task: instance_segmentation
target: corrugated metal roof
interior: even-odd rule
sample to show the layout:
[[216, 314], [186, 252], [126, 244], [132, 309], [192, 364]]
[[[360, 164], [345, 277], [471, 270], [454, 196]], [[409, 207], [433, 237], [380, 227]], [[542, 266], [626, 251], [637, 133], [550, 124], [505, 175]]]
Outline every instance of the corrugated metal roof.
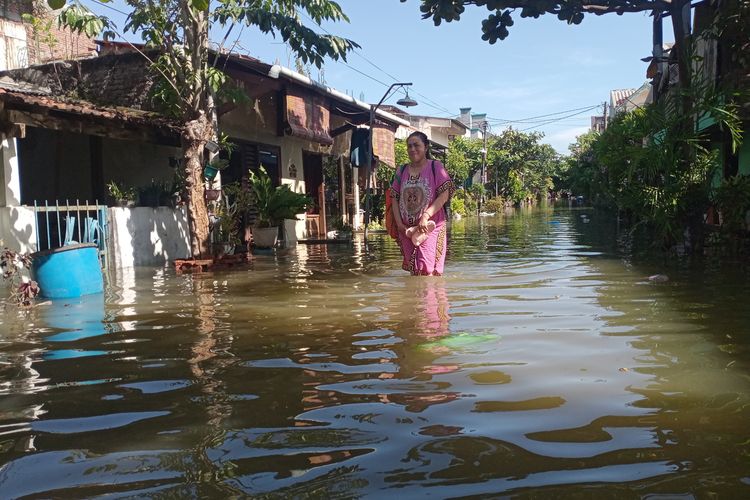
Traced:
[[637, 89], [633, 88], [627, 89], [618, 89], [610, 91], [610, 104], [615, 107], [617, 107], [622, 104], [622, 102], [635, 93]]
[[4, 78], [0, 78], [0, 89], [8, 90], [13, 92], [31, 95], [48, 96], [52, 94], [51, 90], [47, 87], [43, 87], [26, 82], [18, 82]]

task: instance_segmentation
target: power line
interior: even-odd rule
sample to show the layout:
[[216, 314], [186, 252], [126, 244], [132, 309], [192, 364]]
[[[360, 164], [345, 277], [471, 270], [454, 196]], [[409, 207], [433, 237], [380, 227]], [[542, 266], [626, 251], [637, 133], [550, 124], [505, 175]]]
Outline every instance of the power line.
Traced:
[[554, 123], [563, 119], [570, 118], [570, 117], [582, 114], [588, 111], [593, 108], [589, 108], [563, 117], [552, 119], [542, 123], [526, 128], [519, 130], [524, 131], [529, 130], [545, 125], [549, 124]]
[[[499, 118], [487, 117], [486, 123], [498, 125], [515, 123], [520, 124], [536, 124], [522, 130], [528, 130], [549, 124], [556, 123], [571, 117], [576, 116], [599, 106], [598, 104], [591, 106], [571, 109], [547, 114], [512, 120]], [[423, 99], [424, 105], [446, 114], [451, 118], [457, 115], [447, 108], [412, 88], [411, 91]], [[394, 81], [399, 81], [397, 78], [365, 56], [360, 50], [354, 49], [352, 52], [376, 69], [384, 74]], [[347, 62], [342, 60], [341, 64], [353, 71], [385, 87], [389, 87], [389, 84], [359, 69]], [[99, 0], [92, 0], [96, 3], [103, 7], [127, 17], [129, 14], [125, 12]], [[576, 112], [566, 116], [549, 120], [537, 120], [540, 119], [572, 112]], [[332, 36], [334, 36], [322, 26], [318, 25], [324, 32]], [[311, 21], [314, 22], [308, 15], [303, 12], [304, 16]], [[238, 43], [237, 45], [246, 50], [248, 50]]]
[[578, 108], [571, 109], [548, 114], [535, 116], [513, 120], [494, 118], [488, 117], [487, 121], [493, 122], [497, 124], [508, 123], [525, 123], [531, 120], [553, 116], [572, 112], [577, 111], [586, 111], [591, 110], [601, 105], [599, 104]]
[[[425, 105], [445, 113], [451, 116], [455, 116], [454, 112], [444, 107], [435, 101], [420, 93], [412, 88], [412, 92], [426, 101]], [[358, 49], [353, 49], [352, 52], [378, 70], [396, 82], [401, 81], [399, 79], [382, 68], [366, 57]], [[387, 87], [390, 85], [385, 83], [384, 83], [365, 73], [355, 68], [345, 61], [341, 61], [342, 64], [353, 69], [359, 73], [364, 75], [373, 80]], [[320, 28], [323, 31], [329, 35], [335, 36], [322, 26], [316, 23]], [[309, 21], [316, 22], [306, 14], [303, 12], [302, 13]]]

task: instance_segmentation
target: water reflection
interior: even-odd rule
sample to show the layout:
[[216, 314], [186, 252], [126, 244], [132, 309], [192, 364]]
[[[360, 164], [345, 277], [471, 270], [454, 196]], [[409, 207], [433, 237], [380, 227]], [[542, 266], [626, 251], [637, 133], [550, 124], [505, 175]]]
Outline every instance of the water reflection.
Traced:
[[[747, 421], [750, 395], [747, 337], [750, 313], [732, 300], [748, 294], [747, 280], [732, 275], [671, 272], [669, 283], [650, 283], [644, 277], [661, 271], [615, 257], [597, 231], [604, 222], [592, 214], [584, 224], [577, 212], [548, 209], [454, 224], [445, 277], [416, 279], [403, 275], [397, 247], [386, 237], [340, 246], [300, 246], [296, 250], [259, 255], [247, 269], [179, 277], [166, 270], [139, 269], [113, 276], [111, 291], [97, 307], [66, 315], [71, 306], [35, 311], [30, 322], [2, 316], [0, 416], [0, 483], [4, 496], [94, 496], [103, 494], [224, 498], [253, 495], [345, 497], [397, 494], [405, 497], [482, 495], [609, 496], [739, 496], [750, 476]], [[97, 356], [52, 358], [44, 353], [66, 350], [101, 353]]]
[[93, 294], [74, 299], [50, 301], [39, 308], [40, 320], [50, 327], [60, 332], [45, 338], [50, 342], [71, 342], [109, 333], [104, 324], [104, 294]]

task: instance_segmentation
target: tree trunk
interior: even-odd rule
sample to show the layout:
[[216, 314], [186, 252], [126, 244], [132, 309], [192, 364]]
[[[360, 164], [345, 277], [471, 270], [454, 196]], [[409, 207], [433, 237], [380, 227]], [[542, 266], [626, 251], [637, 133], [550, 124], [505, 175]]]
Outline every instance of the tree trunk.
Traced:
[[208, 62], [208, 31], [207, 8], [203, 10], [194, 9], [190, 0], [180, 0], [180, 7], [184, 29], [184, 40], [187, 58], [179, 62], [185, 65], [186, 89], [184, 96], [186, 103], [183, 112], [185, 123], [181, 136], [181, 141], [184, 159], [183, 164], [188, 200], [188, 217], [192, 252], [194, 258], [206, 258], [210, 255], [209, 246], [209, 225], [203, 177], [203, 155], [205, 144], [215, 135], [213, 125], [209, 118], [211, 111], [208, 107], [205, 81]]
[[200, 114], [197, 119], [187, 122], [181, 135], [181, 140], [184, 160], [183, 161], [184, 174], [186, 181], [186, 189], [188, 196], [188, 217], [192, 254], [194, 258], [206, 258], [210, 255], [209, 248], [209, 223], [206, 203], [204, 196], [204, 185], [202, 173], [202, 156], [205, 145], [212, 133], [211, 124], [204, 114]]

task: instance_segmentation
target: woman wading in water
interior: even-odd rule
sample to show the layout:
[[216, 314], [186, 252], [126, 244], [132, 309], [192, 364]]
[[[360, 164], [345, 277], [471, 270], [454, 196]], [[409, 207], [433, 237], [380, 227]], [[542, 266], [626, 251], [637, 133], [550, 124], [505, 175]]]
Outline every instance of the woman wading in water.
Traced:
[[394, 201], [391, 207], [398, 230], [398, 243], [403, 256], [403, 269], [408, 271], [413, 275], [443, 275], [447, 243], [446, 217], [444, 206], [456, 188], [441, 162], [428, 158], [428, 138], [423, 132], [414, 132], [406, 139], [410, 163], [398, 172], [391, 186], [391, 196]]

